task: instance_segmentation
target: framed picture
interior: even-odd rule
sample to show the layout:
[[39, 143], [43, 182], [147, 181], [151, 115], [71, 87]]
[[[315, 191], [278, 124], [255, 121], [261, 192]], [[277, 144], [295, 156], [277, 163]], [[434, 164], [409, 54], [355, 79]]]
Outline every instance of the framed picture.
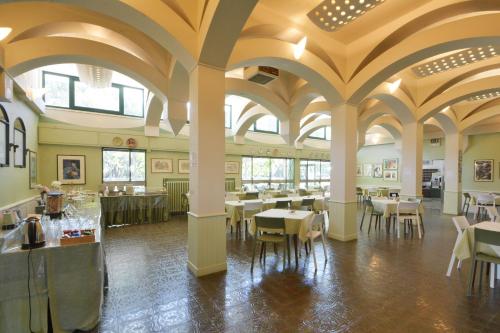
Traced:
[[363, 170], [362, 165], [357, 165], [356, 174], [359, 177], [363, 176]]
[[187, 174], [190, 172], [190, 164], [189, 160], [183, 159], [179, 159], [178, 162], [178, 173]]
[[485, 159], [483, 160], [475, 160], [474, 163], [474, 181], [479, 182], [492, 182], [493, 180], [493, 175], [494, 171], [493, 160], [489, 159]]
[[239, 163], [235, 161], [229, 161], [225, 162], [225, 173], [228, 174], [238, 174], [239, 172]]
[[32, 151], [29, 151], [29, 181], [30, 189], [34, 189], [35, 187], [34, 186], [38, 184], [37, 177], [37, 153]]
[[398, 179], [398, 174], [397, 170], [383, 170], [383, 179], [389, 181], [397, 181]]
[[373, 165], [373, 178], [383, 178], [383, 170], [381, 162]]
[[371, 164], [363, 164], [363, 176], [366, 177], [371, 177], [373, 173], [373, 165]]
[[57, 171], [58, 179], [63, 185], [66, 184], [82, 185], [86, 183], [85, 155], [57, 155]]
[[397, 170], [398, 168], [398, 159], [396, 158], [392, 158], [384, 160], [384, 166], [383, 164], [384, 170]]
[[151, 158], [151, 172], [154, 173], [172, 173], [173, 171], [173, 163], [172, 159], [155, 158]]

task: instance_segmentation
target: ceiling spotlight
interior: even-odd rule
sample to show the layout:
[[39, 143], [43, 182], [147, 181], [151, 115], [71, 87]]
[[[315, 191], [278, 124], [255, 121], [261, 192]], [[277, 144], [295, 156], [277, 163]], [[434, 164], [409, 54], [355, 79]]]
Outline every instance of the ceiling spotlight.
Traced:
[[294, 57], [297, 61], [301, 57], [305, 49], [307, 41], [307, 36], [304, 36], [298, 43], [294, 45]]
[[4, 39], [11, 33], [12, 29], [13, 28], [7, 27], [0, 27], [0, 41], [2, 41]]
[[390, 93], [394, 93], [399, 87], [401, 83], [402, 80], [400, 79], [396, 80], [398, 81], [394, 81], [394, 82], [389, 84], [389, 89]]

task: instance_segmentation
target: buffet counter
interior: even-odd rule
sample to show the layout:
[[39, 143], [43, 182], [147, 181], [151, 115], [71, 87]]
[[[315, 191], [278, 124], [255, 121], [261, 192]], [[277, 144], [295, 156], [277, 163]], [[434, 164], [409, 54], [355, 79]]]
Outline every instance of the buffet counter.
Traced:
[[101, 203], [101, 223], [106, 227], [116, 225], [152, 223], [167, 221], [169, 216], [168, 201], [168, 195], [164, 193], [147, 193], [145, 194], [106, 196], [100, 197]]

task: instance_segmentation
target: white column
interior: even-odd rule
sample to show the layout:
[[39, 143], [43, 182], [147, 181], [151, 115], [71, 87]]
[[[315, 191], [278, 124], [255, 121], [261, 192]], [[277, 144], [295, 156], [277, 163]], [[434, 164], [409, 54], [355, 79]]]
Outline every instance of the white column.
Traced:
[[403, 198], [412, 197], [422, 197], [422, 184], [423, 152], [423, 127], [422, 123], [416, 121], [411, 123], [403, 124], [403, 130], [401, 142], [401, 154], [402, 158], [400, 175], [402, 184], [401, 195]]
[[444, 184], [445, 188], [443, 207], [443, 213], [456, 215], [460, 214], [461, 210], [462, 184], [461, 180], [462, 138], [462, 133], [455, 133], [447, 134], [445, 140], [445, 163], [444, 174], [445, 180]]
[[337, 107], [332, 110], [331, 159], [331, 184], [330, 221], [328, 237], [343, 241], [349, 241], [357, 238], [357, 204], [355, 187], [356, 187], [357, 140], [357, 107], [350, 105], [344, 104]]
[[188, 217], [188, 265], [190, 269], [196, 276], [200, 276], [226, 270], [226, 247], [224, 197], [225, 192], [224, 181], [225, 139], [224, 116], [225, 82], [224, 71], [199, 64], [190, 75], [190, 209]]

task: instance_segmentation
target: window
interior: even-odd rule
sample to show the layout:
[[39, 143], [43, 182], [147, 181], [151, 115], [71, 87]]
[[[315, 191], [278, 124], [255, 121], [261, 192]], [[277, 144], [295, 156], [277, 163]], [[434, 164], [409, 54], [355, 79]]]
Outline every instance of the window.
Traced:
[[146, 152], [143, 150], [115, 149], [104, 148], [102, 152], [103, 182], [132, 182], [144, 184], [146, 179]]
[[282, 189], [294, 187], [294, 159], [259, 157], [242, 157], [242, 184], [252, 184], [255, 189], [260, 190], [267, 188], [278, 188]]
[[330, 175], [331, 165], [330, 161], [318, 160], [300, 160], [300, 186], [303, 188], [311, 188], [324, 187], [330, 184]]
[[7, 166], [9, 165], [9, 127], [9, 120], [6, 112], [2, 105], [0, 105], [0, 167]]
[[232, 126], [231, 127], [232, 121], [232, 106], [227, 104], [226, 103], [224, 108], [225, 114], [225, 128], [229, 128], [229, 130]]
[[262, 117], [258, 119], [257, 119], [250, 129], [251, 130], [257, 132], [271, 133], [275, 134], [279, 134], [279, 121], [275, 116], [271, 115], [266, 115]]
[[327, 127], [323, 127], [316, 130], [310, 134], [308, 138], [314, 139], [331, 140], [331, 127], [329, 126]]
[[23, 121], [19, 118], [17, 118], [14, 123], [14, 163], [14, 167], [19, 167], [24, 168], [26, 165], [25, 159], [26, 155], [26, 132], [25, 127]]
[[102, 89], [90, 87], [79, 81], [79, 77], [43, 71], [43, 85], [46, 90], [45, 97], [44, 96], [46, 105], [56, 107], [95, 112], [114, 114], [137, 117], [144, 117], [144, 90], [140, 88], [132, 87], [117, 83], [113, 83], [111, 87]]

